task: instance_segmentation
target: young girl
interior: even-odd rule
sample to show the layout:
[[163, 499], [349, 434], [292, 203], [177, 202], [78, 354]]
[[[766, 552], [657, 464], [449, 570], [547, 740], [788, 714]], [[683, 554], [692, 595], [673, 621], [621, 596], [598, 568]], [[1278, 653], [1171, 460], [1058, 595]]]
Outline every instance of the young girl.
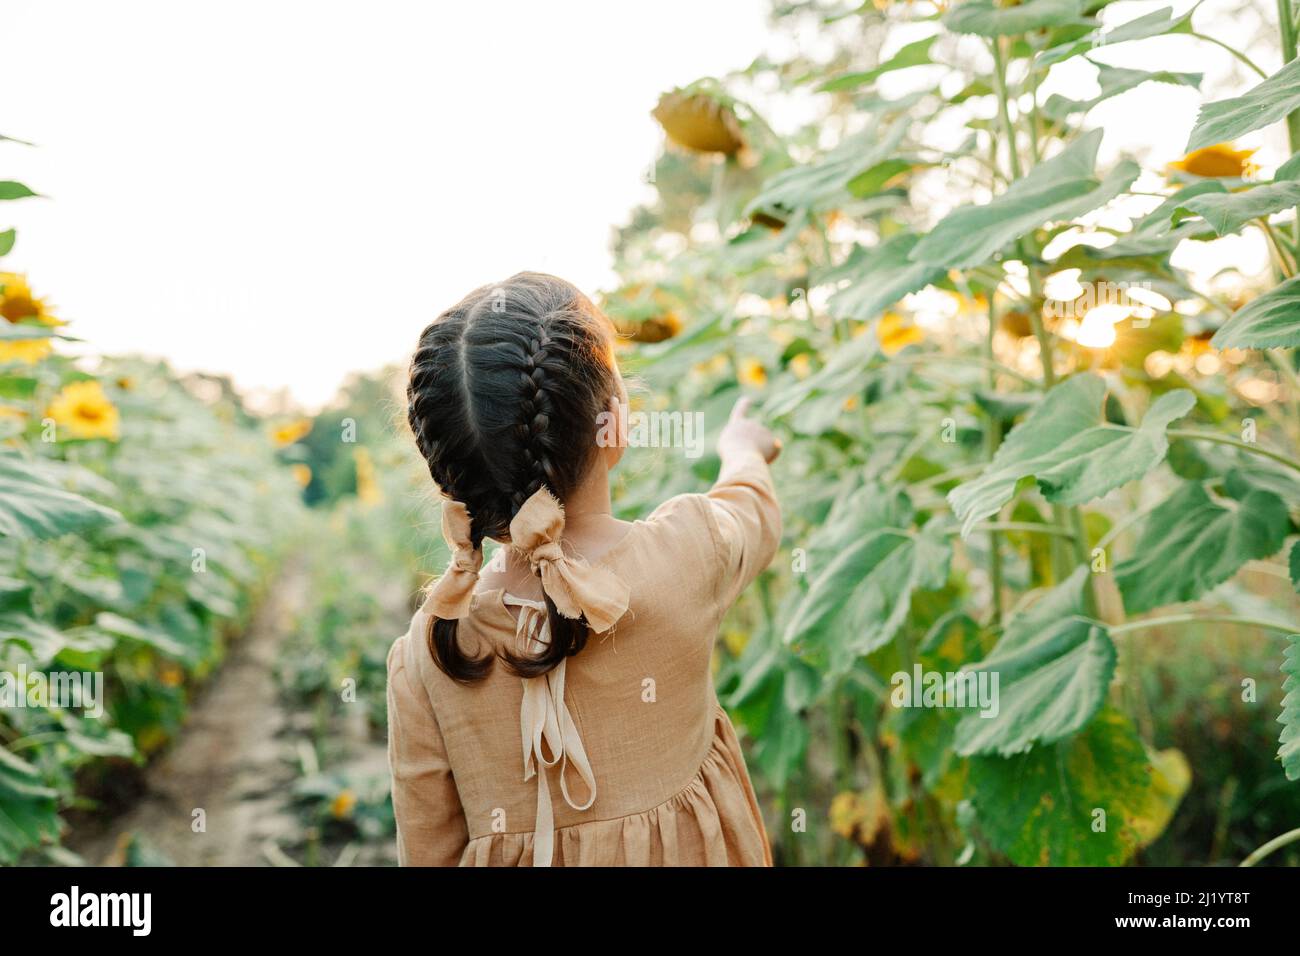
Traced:
[[[779, 443], [738, 404], [719, 440], [721, 475], [709, 493], [675, 496], [643, 520], [627, 523], [611, 516], [609, 476], [627, 440], [599, 442], [627, 396], [613, 356], [613, 326], [579, 290], [552, 275], [522, 273], [499, 285], [476, 290], [423, 331], [411, 368], [408, 392], [409, 424], [443, 498], [442, 525], [452, 561], [388, 656], [389, 749], [400, 861], [406, 865], [522, 866], [575, 865], [771, 865], [770, 848], [733, 727], [717, 701], [709, 667], [717, 628], [730, 605], [773, 557], [780, 535], [780, 515], [768, 467]], [[488, 537], [504, 544], [505, 561], [484, 567], [481, 545]]]

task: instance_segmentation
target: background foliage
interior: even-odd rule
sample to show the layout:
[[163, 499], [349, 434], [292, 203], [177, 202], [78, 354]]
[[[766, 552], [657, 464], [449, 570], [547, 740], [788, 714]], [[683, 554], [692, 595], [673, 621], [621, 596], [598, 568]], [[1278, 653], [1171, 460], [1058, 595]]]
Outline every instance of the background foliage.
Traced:
[[[1300, 409], [1295, 357], [1300, 153], [1263, 176], [1234, 140], [1279, 123], [1297, 148], [1293, 10], [1284, 1], [1268, 61], [1285, 64], [1240, 91], [1209, 90], [1181, 161], [1161, 170], [1105, 155], [1088, 115], [1097, 104], [1149, 82], [1199, 89], [1199, 74], [1108, 67], [1096, 51], [1175, 33], [1203, 37], [1197, 10], [1115, 14], [1088, 0], [968, 1], [959, 4], [775, 5], [774, 29], [817, 33], [819, 56], [760, 57], [743, 69], [667, 92], [653, 112], [669, 140], [652, 167], [651, 196], [612, 237], [620, 281], [601, 300], [623, 335], [636, 408], [703, 411], [711, 440], [739, 393], [754, 393], [786, 443], [775, 470], [787, 521], [781, 554], [729, 616], [717, 651], [715, 684], [740, 728], [779, 863], [1099, 865], [1236, 863], [1283, 833], [1269, 863], [1295, 863], [1300, 813], [1295, 591], [1300, 578]], [[382, 753], [384, 657], [422, 582], [445, 563], [426, 476], [400, 426], [400, 372], [359, 375], [316, 416], [251, 414], [228, 383], [133, 360], [72, 361], [63, 355], [66, 329], [20, 275], [4, 274], [0, 351], [0, 669], [103, 671], [110, 689], [104, 721], [47, 706], [0, 710], [0, 862], [72, 859], [59, 836], [128, 802], [149, 759], [176, 738], [189, 708], [272, 583], [296, 576], [307, 588], [277, 655], [292, 825], [265, 854], [273, 864], [391, 862], [392, 817]], [[670, 449], [634, 449], [617, 472], [618, 513], [636, 518], [670, 495], [708, 487], [719, 461]], [[953, 708], [895, 706], [892, 676], [924, 671], [996, 671], [1002, 684], [997, 718]], [[1270, 275], [1198, 277], [1175, 265], [1179, 246], [1245, 233], [1263, 236], [1272, 254]], [[1082, 57], [1096, 68], [1096, 91], [1080, 99], [1039, 92], [1051, 68]], [[907, 70], [925, 78], [910, 95], [886, 97], [879, 80]], [[782, 134], [764, 117], [795, 98], [806, 122]], [[31, 198], [25, 185], [6, 183], [0, 201]]]

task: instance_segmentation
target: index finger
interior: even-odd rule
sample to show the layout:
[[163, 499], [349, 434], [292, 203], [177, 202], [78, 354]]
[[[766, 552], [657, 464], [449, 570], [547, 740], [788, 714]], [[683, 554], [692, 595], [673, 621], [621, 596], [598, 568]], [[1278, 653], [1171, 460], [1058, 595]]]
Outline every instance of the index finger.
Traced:
[[753, 396], [742, 396], [735, 404], [730, 414], [730, 420], [736, 420], [746, 418], [753, 403]]

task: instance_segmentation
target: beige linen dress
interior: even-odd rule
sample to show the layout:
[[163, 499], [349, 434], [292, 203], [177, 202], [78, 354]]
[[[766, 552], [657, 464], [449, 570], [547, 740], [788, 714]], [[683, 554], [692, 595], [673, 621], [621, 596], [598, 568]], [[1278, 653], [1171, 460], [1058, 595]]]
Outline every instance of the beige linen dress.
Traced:
[[[756, 456], [730, 469], [708, 493], [676, 496], [639, 521], [598, 561], [630, 586], [629, 610], [611, 631], [590, 637], [585, 648], [546, 676], [523, 681], [497, 662], [487, 679], [466, 687], [440, 672], [427, 648], [428, 604], [415, 614], [407, 634], [397, 639], [388, 656], [389, 749], [400, 861], [404, 865], [530, 866], [550, 853], [552, 866], [771, 866], [764, 826], [732, 724], [717, 700], [710, 667], [716, 632], [731, 603], [772, 559], [780, 537], [780, 514], [767, 466]], [[536, 604], [498, 590], [477, 590], [458, 635], [465, 651], [478, 654], [485, 646], [531, 647], [544, 614]]]

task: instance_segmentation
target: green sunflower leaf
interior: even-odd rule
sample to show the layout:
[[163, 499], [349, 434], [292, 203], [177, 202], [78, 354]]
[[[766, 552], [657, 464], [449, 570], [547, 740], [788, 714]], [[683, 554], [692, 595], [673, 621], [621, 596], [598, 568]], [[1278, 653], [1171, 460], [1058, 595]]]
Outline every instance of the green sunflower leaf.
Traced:
[[1279, 741], [1278, 756], [1282, 763], [1287, 779], [1293, 781], [1300, 780], [1300, 634], [1291, 634], [1280, 671], [1284, 674], [1282, 710], [1278, 720], [1283, 726]]
[[1231, 316], [1212, 338], [1211, 343], [1217, 349], [1235, 348], [1250, 349], [1282, 348], [1300, 345], [1300, 275], [1286, 280], [1248, 303]]
[[1103, 709], [1087, 727], [1074, 737], [1012, 757], [972, 757], [969, 764], [971, 795], [978, 827], [992, 845], [1019, 866], [1119, 866], [1128, 861], [1136, 850], [1153, 839], [1181, 795], [1178, 778], [1162, 779], [1162, 767], [1153, 763], [1130, 720], [1112, 709]]
[[947, 496], [955, 514], [962, 522], [962, 535], [967, 537], [979, 521], [994, 514], [1012, 498], [1021, 479], [1033, 478], [1044, 496], [1051, 502], [1069, 505], [1084, 504], [1144, 475], [1163, 460], [1169, 448], [1165, 428], [1173, 421], [1187, 414], [1195, 404], [1195, 396], [1186, 389], [1171, 390], [1154, 401], [1139, 428], [1110, 425], [1104, 418], [1105, 381], [1093, 373], [1083, 373], [1054, 386], [1019, 426], [1012, 430], [982, 475], [953, 489]]
[[1047, 222], [1069, 220], [1096, 209], [1123, 193], [1138, 175], [1139, 167], [1129, 159], [1121, 162], [1103, 180], [1095, 177], [1096, 156], [1103, 134], [1099, 128], [1084, 135], [1058, 155], [1034, 167], [1028, 174], [1014, 182], [1006, 191], [984, 205], [962, 207], [949, 214], [915, 245], [908, 257], [914, 262], [945, 268], [964, 268], [981, 264], [1008, 245]]
[[1116, 665], [1116, 651], [1104, 627], [1084, 617], [1086, 605], [1084, 590], [1090, 586], [1090, 569], [1082, 565], [1065, 581], [1042, 596], [1033, 606], [1011, 619], [996, 646], [982, 662], [963, 667], [963, 672], [977, 676], [983, 672], [997, 679], [996, 707], [966, 712], [957, 727], [953, 747], [961, 755], [987, 754], [1012, 755], [1042, 744], [1055, 742], [1082, 729], [1102, 707]]
[[1146, 518], [1131, 558], [1115, 566], [1116, 581], [1129, 614], [1143, 613], [1161, 605], [1194, 601], [1233, 576], [1246, 562], [1271, 556], [1281, 550], [1286, 532], [1288, 513], [1286, 504], [1270, 491], [1248, 487], [1236, 488], [1240, 498], [1215, 502], [1199, 482], [1189, 481], [1180, 486]]
[[1280, 70], [1240, 96], [1209, 103], [1202, 106], [1186, 148], [1186, 152], [1234, 140], [1248, 133], [1283, 119], [1300, 107], [1300, 59], [1296, 59], [1283, 66]]

